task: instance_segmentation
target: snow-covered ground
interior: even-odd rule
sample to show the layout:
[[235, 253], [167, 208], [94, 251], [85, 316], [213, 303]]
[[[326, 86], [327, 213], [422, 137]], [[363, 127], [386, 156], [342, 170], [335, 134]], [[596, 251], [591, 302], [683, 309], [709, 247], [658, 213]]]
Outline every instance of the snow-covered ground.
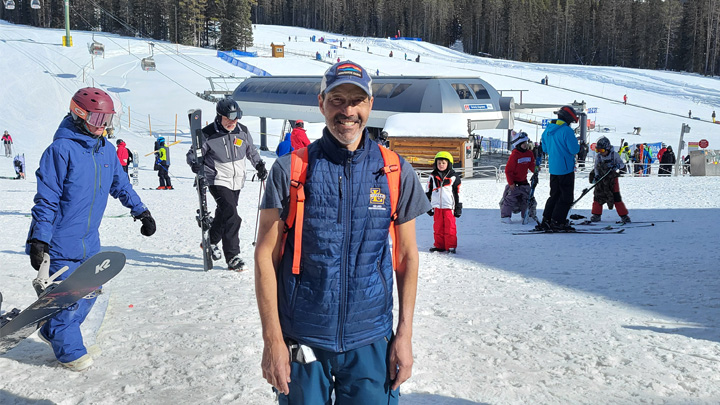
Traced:
[[[720, 402], [720, 285], [716, 250], [720, 235], [720, 181], [714, 177], [621, 178], [621, 192], [634, 221], [662, 221], [652, 226], [632, 228], [619, 235], [549, 235], [515, 236], [510, 233], [530, 226], [500, 224], [498, 204], [504, 184], [489, 180], [466, 180], [463, 185], [464, 213], [458, 224], [458, 255], [427, 253], [432, 243], [432, 218], [423, 215], [417, 221], [421, 266], [414, 335], [415, 375], [402, 386], [402, 404], [566, 404], [629, 403], [712, 404]], [[150, 51], [143, 40], [97, 33], [94, 38], [105, 45], [106, 56], [92, 61], [85, 45], [92, 40], [89, 32], [72, 32], [75, 48], [60, 47], [63, 30], [37, 29], [0, 23], [0, 130], [7, 129], [15, 139], [15, 151], [26, 155], [29, 176], [26, 181], [0, 180], [0, 289], [4, 296], [3, 310], [29, 305], [36, 297], [29, 283], [35, 274], [24, 251], [39, 158], [67, 110], [71, 95], [80, 87], [94, 84], [111, 92], [124, 105], [117, 136], [142, 155], [151, 152], [155, 135], [173, 139], [176, 113], [181, 144], [171, 148], [174, 191], [145, 190], [158, 185], [151, 158], [141, 158], [139, 193], [157, 220], [158, 231], [151, 239], [139, 235], [140, 226], [117, 201], [110, 202], [101, 231], [104, 248], [127, 254], [127, 268], [105, 287], [111, 298], [106, 318], [97, 338], [104, 353], [88, 371], [76, 374], [58, 367], [50, 349], [34, 335], [0, 358], [0, 403], [114, 404], [197, 403], [267, 404], [274, 398], [260, 372], [261, 330], [255, 302], [252, 272], [202, 271], [192, 174], [183, 159], [189, 140], [185, 114], [192, 108], [202, 107], [208, 120], [215, 106], [194, 96], [210, 87], [205, 77], [233, 74], [244, 78], [248, 73], [217, 58], [213, 50], [163, 44], [155, 46], [156, 72], [143, 72], [138, 64]], [[522, 98], [525, 103], [565, 103], [583, 99], [598, 110], [597, 122], [617, 129], [607, 134], [616, 145], [622, 137], [634, 142], [665, 142], [676, 147], [682, 122], [692, 125], [685, 141], [709, 140], [711, 148], [720, 146], [720, 126], [709, 122], [710, 113], [720, 104], [720, 80], [693, 75], [618, 68], [530, 64], [472, 57], [426, 43], [345, 37], [298, 28], [258, 25], [254, 43], [267, 47], [273, 41], [286, 42], [286, 59], [249, 58], [245, 61], [274, 74], [322, 74], [329, 65], [311, 60], [316, 51], [327, 52], [327, 45], [310, 42], [310, 35], [341, 39], [353, 44], [340, 55], [384, 74], [480, 76], [499, 89], [527, 89]], [[260, 183], [247, 182], [239, 208], [242, 219], [241, 247], [251, 265]], [[271, 120], [269, 146], [274, 149], [283, 122]], [[550, 190], [544, 177], [535, 193], [542, 208]], [[592, 198], [587, 195], [572, 212], [588, 216]], [[259, 119], [246, 116], [242, 121], [251, 128], [259, 146]], [[0, 157], [0, 175], [12, 174], [11, 159]], [[309, 124], [310, 139], [318, 137], [323, 124]], [[603, 224], [613, 224], [618, 215], [606, 210]], [[410, 60], [421, 54], [421, 63], [403, 61], [404, 52]], [[576, 196], [588, 184], [578, 178]], [[688, 109], [704, 120], [687, 120]], [[622, 95], [628, 93], [630, 106], [621, 105]], [[642, 136], [627, 134], [642, 125]], [[538, 84], [548, 74], [551, 86]], [[518, 125], [533, 135], [535, 127]], [[273, 153], [261, 153], [272, 164]]]

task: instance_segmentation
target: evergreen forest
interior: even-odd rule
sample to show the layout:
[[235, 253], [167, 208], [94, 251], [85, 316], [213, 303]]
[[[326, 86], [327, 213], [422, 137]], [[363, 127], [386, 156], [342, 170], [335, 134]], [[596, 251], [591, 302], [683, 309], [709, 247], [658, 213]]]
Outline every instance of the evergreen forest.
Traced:
[[[412, 37], [448, 47], [461, 40], [466, 53], [519, 61], [589, 65], [604, 65], [693, 72], [706, 75], [720, 75], [720, 0], [369, 0], [363, 1], [335, 0], [69, 0], [71, 29], [95, 30], [226, 50], [234, 48], [244, 50], [253, 44], [252, 24], [268, 24], [304, 27], [351, 36], [384, 37]], [[13, 23], [55, 28], [64, 28], [64, 0], [40, 0], [41, 9], [31, 9], [29, 0], [14, 0], [17, 8], [10, 10], [0, 7], [0, 18]]]

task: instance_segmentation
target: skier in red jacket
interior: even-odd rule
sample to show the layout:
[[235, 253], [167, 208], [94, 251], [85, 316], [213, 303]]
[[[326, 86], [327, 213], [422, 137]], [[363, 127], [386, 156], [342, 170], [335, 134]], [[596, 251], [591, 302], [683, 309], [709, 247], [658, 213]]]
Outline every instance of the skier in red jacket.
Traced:
[[291, 133], [291, 144], [293, 150], [297, 150], [308, 146], [310, 143], [304, 128], [304, 122], [301, 120], [297, 120]]

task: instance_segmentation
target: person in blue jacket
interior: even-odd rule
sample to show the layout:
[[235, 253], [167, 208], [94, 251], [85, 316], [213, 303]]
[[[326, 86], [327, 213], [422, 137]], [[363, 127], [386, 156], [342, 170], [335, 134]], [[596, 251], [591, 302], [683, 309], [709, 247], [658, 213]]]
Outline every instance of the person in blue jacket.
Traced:
[[292, 147], [291, 138], [291, 133], [289, 132], [287, 133], [286, 133], [283, 141], [279, 143], [276, 149], [276, 153], [278, 157], [285, 155], [292, 152], [295, 149]]
[[570, 125], [579, 121], [577, 113], [572, 106], [564, 106], [557, 111], [558, 119], [551, 121], [543, 133], [541, 140], [543, 151], [548, 155], [548, 165], [550, 176], [550, 196], [547, 200], [543, 214], [543, 221], [536, 226], [536, 230], [551, 231], [571, 231], [575, 229], [567, 222], [567, 216], [572, 204], [574, 196], [575, 164], [575, 155], [580, 151], [580, 146]]
[[[330, 66], [321, 82], [318, 104], [326, 123], [322, 136], [307, 147], [307, 180], [300, 185], [290, 176], [291, 154], [278, 158], [271, 169], [260, 213], [258, 240], [255, 253], [255, 275], [257, 302], [262, 323], [264, 346], [262, 361], [263, 376], [276, 390], [280, 404], [331, 404], [333, 394], [337, 404], [398, 404], [399, 386], [411, 376], [413, 362], [412, 349], [412, 328], [419, 263], [414, 219], [432, 208], [412, 167], [399, 156], [400, 176], [396, 212], [392, 212], [391, 198], [382, 147], [372, 140], [365, 127], [373, 104], [372, 81], [365, 69], [349, 60]], [[283, 246], [283, 230], [289, 210], [290, 188], [301, 186], [305, 196], [299, 274], [293, 270], [297, 221], [287, 231], [288, 236]], [[393, 334], [393, 281], [397, 280], [398, 314], [397, 329]], [[395, 221], [396, 239], [390, 248], [388, 226]], [[393, 248], [397, 249], [397, 266], [393, 272]]]
[[[109, 195], [117, 199], [130, 210], [134, 218], [142, 222], [141, 235], [150, 236], [155, 232], [156, 226], [150, 212], [133, 189], [117, 158], [115, 147], [102, 136], [105, 127], [110, 123], [115, 112], [113, 102], [109, 95], [101, 89], [89, 87], [78, 90], [71, 99], [70, 112], [62, 121], [54, 136], [53, 141], [43, 153], [36, 173], [37, 189], [32, 210], [32, 220], [26, 243], [26, 251], [30, 256], [31, 266], [38, 271], [46, 252], [50, 257], [50, 276], [68, 266], [56, 280], [64, 280], [79, 266], [89, 258], [100, 251], [99, 228]], [[93, 364], [93, 358], [84, 345], [80, 329], [81, 324], [94, 304], [95, 299], [91, 294], [46, 321], [39, 331], [39, 337], [51, 345], [58, 362], [73, 371], [81, 371]]]

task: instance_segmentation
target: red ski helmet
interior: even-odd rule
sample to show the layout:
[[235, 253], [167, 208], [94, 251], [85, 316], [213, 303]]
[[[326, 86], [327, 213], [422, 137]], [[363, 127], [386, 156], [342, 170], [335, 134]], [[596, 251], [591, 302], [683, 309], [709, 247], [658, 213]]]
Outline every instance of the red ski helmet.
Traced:
[[564, 121], [568, 124], [578, 122], [578, 117], [577, 113], [573, 107], [569, 106], [562, 106], [556, 113], [558, 116], [558, 118]]
[[79, 90], [75, 93], [71, 100], [70, 107], [70, 111], [76, 119], [80, 119], [90, 125], [97, 127], [109, 126], [115, 113], [113, 100], [106, 92], [100, 89], [92, 87], [87, 87]]

